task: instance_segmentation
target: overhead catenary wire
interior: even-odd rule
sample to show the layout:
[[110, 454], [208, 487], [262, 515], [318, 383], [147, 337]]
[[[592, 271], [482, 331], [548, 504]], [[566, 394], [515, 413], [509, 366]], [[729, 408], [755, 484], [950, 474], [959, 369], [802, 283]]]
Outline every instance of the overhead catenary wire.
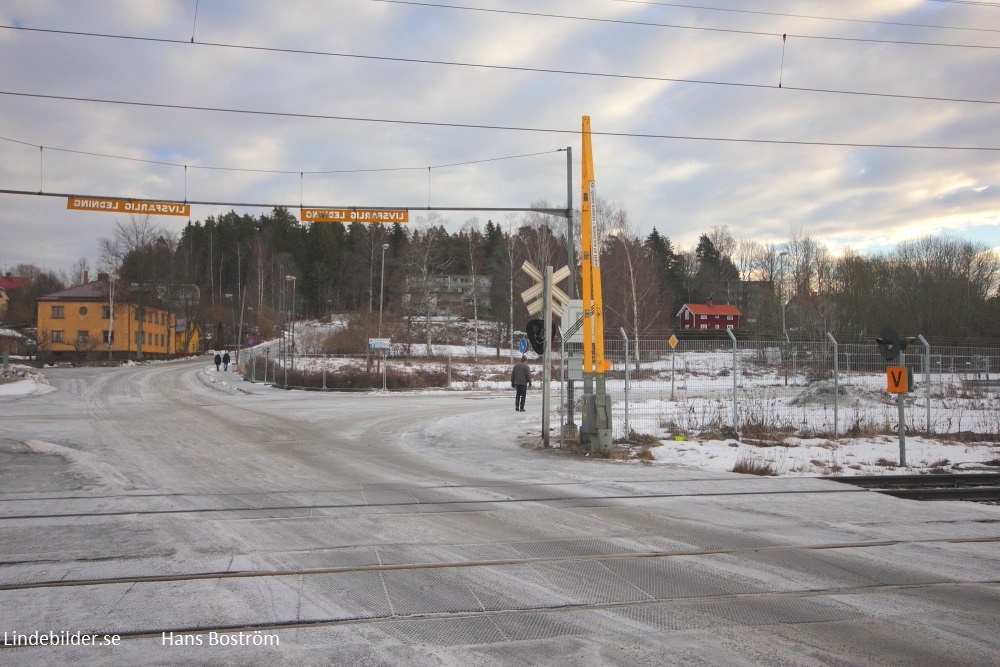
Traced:
[[[577, 76], [650, 82], [676, 83], [756, 89], [793, 91], [811, 93], [922, 101], [996, 105], [1000, 105], [1000, 100], [979, 99], [928, 95], [914, 95], [869, 91], [860, 91], [800, 86], [778, 86], [766, 84], [646, 75], [641, 75], [548, 68], [400, 57], [263, 46], [217, 42], [194, 42], [195, 46], [212, 48], [246, 50], [250, 51], [402, 63], [556, 75]], [[33, 28], [20, 26], [0, 25], [0, 29], [83, 37], [190, 46], [190, 42], [175, 39], [104, 33]], [[776, 34], [785, 38], [790, 35]]]
[[1000, 33], [1000, 29], [919, 23], [838, 17], [744, 9], [715, 7], [649, 0], [610, 0], [614, 2], [642, 5], [690, 9], [701, 11], [708, 11], [789, 18], [850, 23], [931, 29], [994, 33]]
[[[185, 188], [188, 168], [195, 169], [257, 173], [312, 175], [406, 171], [414, 171], [426, 169], [437, 169], [532, 157], [557, 153], [560, 149], [523, 154], [457, 162], [437, 165], [410, 167], [364, 168], [357, 169], [293, 170], [271, 170], [222, 166], [194, 165], [116, 155], [48, 146], [49, 150], [59, 152], [174, 167], [183, 167], [185, 171]], [[3, 136], [0, 136], [0, 140], [41, 149], [42, 145]]]
[[[368, 0], [373, 2], [443, 9], [459, 10], [545, 18], [649, 27], [771, 37], [781, 37], [783, 33], [778, 32], [696, 26], [633, 20], [601, 18], [503, 9], [475, 7], [410, 0]], [[913, 40], [903, 40], [787, 33], [789, 37], [804, 39], [867, 43], [874, 43], [934, 47], [1000, 50], [1000, 46], [967, 44]]]
[[[426, 127], [435, 127], [529, 133], [538, 134], [578, 135], [581, 130], [475, 123], [466, 123], [350, 116], [266, 110], [172, 104], [142, 101], [57, 95], [0, 90], [0, 95], [4, 96], [151, 108], [314, 120], [324, 120]], [[1000, 152], [998, 146], [962, 146], [906, 144], [888, 144], [849, 142], [766, 139], [625, 132], [593, 131], [591, 135], [620, 138], [698, 141], [727, 143], [856, 148]]]

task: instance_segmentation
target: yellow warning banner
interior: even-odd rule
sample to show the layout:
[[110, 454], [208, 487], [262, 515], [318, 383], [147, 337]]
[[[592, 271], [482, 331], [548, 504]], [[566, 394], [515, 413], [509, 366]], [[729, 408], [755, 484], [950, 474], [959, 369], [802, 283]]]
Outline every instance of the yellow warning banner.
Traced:
[[408, 222], [408, 209], [387, 209], [383, 210], [367, 209], [330, 209], [302, 208], [300, 214], [300, 220], [305, 222], [376, 223], [403, 223]]
[[80, 197], [69, 197], [67, 201], [67, 209], [78, 210], [88, 210], [108, 212], [162, 215], [190, 216], [190, 205], [178, 203], [151, 201], [140, 201], [127, 199]]

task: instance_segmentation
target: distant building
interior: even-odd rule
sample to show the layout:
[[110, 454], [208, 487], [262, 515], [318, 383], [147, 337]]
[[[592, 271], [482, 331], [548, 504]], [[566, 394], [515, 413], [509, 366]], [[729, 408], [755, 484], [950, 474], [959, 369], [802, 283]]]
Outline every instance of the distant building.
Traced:
[[8, 271], [4, 276], [0, 276], [0, 321], [3, 321], [6, 317], [13, 292], [29, 288], [31, 283], [31, 278], [14, 276]]
[[474, 295], [479, 308], [483, 308], [489, 305], [489, 297], [492, 286], [492, 279], [487, 276], [457, 275], [436, 275], [427, 277], [426, 284], [420, 276], [408, 276], [406, 282], [406, 292], [403, 296], [403, 306], [409, 306], [415, 302], [422, 303], [425, 296], [430, 299], [430, 309], [434, 315], [464, 315], [472, 310]]
[[703, 330], [712, 330], [739, 329], [742, 312], [734, 305], [715, 305], [712, 299], [708, 299], [705, 304], [696, 304], [690, 303], [684, 304], [676, 316], [678, 329]]
[[41, 297], [37, 301], [38, 352], [54, 361], [86, 358], [93, 359], [110, 357], [117, 359], [136, 358], [140, 350], [144, 358], [163, 358], [177, 354], [189, 354], [199, 351], [200, 332], [193, 324], [187, 323], [184, 331], [177, 333], [177, 316], [152, 292], [146, 296], [141, 309], [137, 292], [124, 283], [111, 283], [107, 274], [101, 273], [98, 279]]
[[0, 276], [0, 288], [8, 292], [15, 290], [26, 289], [30, 287], [31, 283], [31, 279], [27, 277], [20, 277], [14, 276], [8, 271], [4, 276]]

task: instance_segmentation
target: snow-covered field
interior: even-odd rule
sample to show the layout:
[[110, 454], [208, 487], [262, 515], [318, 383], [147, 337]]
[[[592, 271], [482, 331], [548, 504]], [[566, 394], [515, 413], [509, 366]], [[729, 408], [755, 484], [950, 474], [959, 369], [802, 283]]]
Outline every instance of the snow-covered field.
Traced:
[[[926, 435], [926, 388], [919, 382], [906, 403], [906, 466], [899, 466], [900, 454], [895, 397], [886, 392], [884, 375], [875, 373], [841, 373], [838, 385], [837, 433], [834, 437], [834, 388], [832, 379], [810, 381], [804, 372], [786, 373], [745, 363], [739, 370], [736, 383], [741, 423], [740, 438], [727, 437], [721, 432], [732, 426], [732, 352], [695, 352], [630, 365], [630, 374], [642, 378], [629, 380], [629, 401], [625, 402], [624, 364], [620, 360], [612, 366], [607, 385], [614, 399], [615, 438], [623, 443], [627, 408], [628, 429], [646, 444], [617, 452], [619, 460], [688, 467], [711, 471], [732, 471], [737, 465], [783, 476], [897, 474], [957, 470], [996, 470], [1000, 456], [1000, 403], [995, 392], [963, 393], [960, 375], [934, 375], [932, 381], [930, 420], [936, 435]], [[509, 376], [511, 353], [505, 349], [497, 359], [495, 349], [458, 345], [434, 345], [434, 357], [427, 357], [424, 345], [415, 345], [405, 358], [397, 347], [387, 361], [399, 370], [451, 369], [450, 391], [510, 393]], [[311, 355], [296, 358], [296, 369], [332, 372], [346, 365], [365, 365], [363, 354], [356, 357]], [[339, 325], [311, 323], [297, 325], [303, 341], [319, 341]], [[552, 442], [559, 443], [561, 411], [557, 368], [553, 386]], [[536, 408], [541, 404], [539, 379], [528, 396]], [[536, 378], [541, 378], [540, 360], [531, 352], [527, 353]], [[256, 347], [256, 353], [270, 346], [274, 357], [275, 341]], [[575, 408], [575, 421], [579, 423], [579, 406]]]

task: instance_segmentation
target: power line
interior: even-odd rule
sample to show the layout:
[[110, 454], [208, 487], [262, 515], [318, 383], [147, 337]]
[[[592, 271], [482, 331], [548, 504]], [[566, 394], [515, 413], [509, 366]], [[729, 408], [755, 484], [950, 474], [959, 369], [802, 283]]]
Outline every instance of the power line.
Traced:
[[[214, 42], [194, 42], [197, 46], [299, 55], [347, 58], [366, 60], [472, 68], [544, 74], [565, 75], [627, 80], [693, 84], [769, 90], [785, 90], [825, 94], [876, 97], [908, 100], [997, 105], [1000, 101], [925, 95], [910, 95], [891, 93], [773, 85], [640, 75], [634, 75], [503, 65], [396, 57], [259, 46]], [[0, 29], [74, 36], [191, 46], [189, 42], [175, 39], [133, 36], [127, 35], [33, 28], [17, 26], [0, 25]]]
[[[222, 113], [315, 120], [328, 120], [428, 127], [435, 127], [565, 135], [578, 135], [580, 130], [447, 122], [427, 121], [300, 113], [173, 104], [16, 92], [0, 90], [0, 95], [16, 97], [92, 103], [151, 108]], [[591, 135], [620, 138], [682, 140], [730, 143], [887, 149], [907, 149], [961, 151], [980, 151], [989, 152], [1000, 151], [1000, 147], [899, 144], [885, 144], [734, 138], [663, 134], [592, 131]]]
[[303, 208], [358, 210], [356, 211], [373, 210], [444, 211], [449, 212], [471, 211], [476, 212], [533, 212], [562, 217], [566, 217], [567, 209], [554, 207], [494, 207], [454, 206], [449, 207], [439, 206], [408, 205], [388, 206], [360, 206], [353, 204], [296, 204], [249, 202], [180, 200], [159, 198], [155, 199], [74, 193], [63, 193], [6, 189], [0, 189], [0, 194], [56, 198], [116, 199], [131, 202], [140, 202], [250, 208], [282, 208], [291, 210]]
[[824, 16], [740, 9], [714, 7], [647, 0], [611, 0], [615, 2], [644, 5], [670, 7], [720, 12], [733, 13], [816, 20], [902, 27], [909, 27], [977, 32], [1000, 33], [999, 29], [995, 29], [901, 22], [858, 19]]
[[320, 170], [276, 170], [215, 166], [194, 165], [100, 153], [42, 145], [0, 136], [0, 140], [41, 149], [67, 153], [136, 162], [189, 169], [211, 170], [256, 173], [315, 175], [345, 173], [359, 173], [405, 171], [422, 171], [508, 160], [552, 154], [560, 151], [559, 149], [518, 155], [490, 158], [445, 164], [415, 167], [370, 168], [358, 169]]
[[635, 26], [690, 30], [745, 35], [776, 37], [786, 36], [801, 39], [922, 46], [995, 50], [1000, 50], [1000, 46], [980, 45], [922, 41], [813, 35], [707, 27], [618, 19], [601, 18], [511, 10], [473, 7], [426, 2], [418, 2], [414, 0], [368, 0], [372, 2], [434, 8], [493, 13], [520, 16], [526, 16]]
[[978, 6], [997, 8], [1000, 7], [1000, 4], [975, 0], [927, 0], [933, 2], [937, 2], [947, 4], [954, 4]]

